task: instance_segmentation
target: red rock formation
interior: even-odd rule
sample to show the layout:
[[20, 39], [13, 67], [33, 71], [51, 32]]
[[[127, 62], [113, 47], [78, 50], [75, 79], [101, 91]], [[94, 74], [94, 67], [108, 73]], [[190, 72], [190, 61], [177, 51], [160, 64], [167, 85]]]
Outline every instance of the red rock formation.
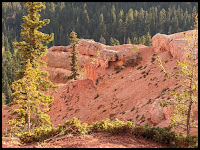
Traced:
[[154, 48], [154, 50], [157, 54], [158, 53], [169, 50], [169, 44], [172, 40], [172, 38], [164, 34], [161, 34], [160, 33], [156, 34], [156, 35], [152, 37], [152, 44]]
[[51, 52], [55, 52], [62, 53], [62, 52], [67, 50], [65, 46], [54, 46], [48, 49], [50, 50], [47, 51]]
[[153, 102], [149, 113], [150, 113], [150, 117], [151, 121], [155, 124], [158, 124], [163, 121], [164, 118], [165, 120], [165, 116], [163, 112], [163, 109], [160, 105], [160, 100], [158, 99]]
[[[51, 48], [50, 48], [46, 56], [42, 57], [41, 60], [46, 62], [47, 64], [47, 68], [44, 69], [45, 72], [46, 70], [49, 74], [50, 75], [48, 79], [52, 81], [54, 83], [66, 83], [67, 81], [67, 76], [71, 73], [70, 68], [70, 59], [68, 59], [69, 53], [64, 53], [64, 52], [60, 50], [55, 47]], [[63, 49], [65, 48], [61, 47], [62, 50], [65, 50]]]
[[[102, 75], [105, 69], [109, 67], [110, 62], [115, 62], [116, 64], [117, 65], [122, 66], [122, 65], [127, 63], [128, 60], [132, 60], [136, 59], [135, 54], [129, 49], [133, 46], [131, 44], [127, 44], [116, 46], [109, 46], [96, 42], [93, 40], [84, 39], [80, 39], [80, 40], [77, 46], [77, 51], [79, 52], [78, 57], [78, 64], [80, 68], [84, 68], [85, 72], [85, 77], [92, 80], [95, 84], [96, 79]], [[46, 71], [48, 71], [50, 75], [49, 80], [50, 80], [55, 83], [64, 83], [68, 82], [66, 76], [70, 75], [70, 58], [68, 57], [71, 51], [71, 50], [70, 46], [54, 46], [50, 48], [49, 49], [47, 55], [41, 59], [47, 63], [47, 67]], [[146, 46], [139, 45], [139, 47], [144, 47]], [[69, 52], [64, 52], [67, 51]]]
[[[161, 34], [159, 33], [152, 37], [152, 44], [156, 53], [159, 53], [163, 51], [170, 51], [171, 55], [172, 53], [173, 58], [180, 60], [184, 60], [187, 56], [188, 54], [184, 49], [184, 48], [186, 45], [186, 41], [184, 37], [184, 33], [186, 33], [187, 36], [191, 36], [193, 34], [197, 34], [198, 36], [198, 31], [196, 30], [191, 30], [183, 32], [182, 32], [169, 35]], [[194, 42], [190, 43], [193, 44], [193, 43]]]
[[104, 45], [100, 43], [98, 43], [93, 40], [85, 39], [80, 39], [79, 43], [78, 44], [77, 49], [79, 52], [79, 54], [84, 55], [91, 56], [95, 56], [97, 52], [97, 51], [101, 51], [103, 49]]
[[[113, 66], [118, 65], [122, 66], [122, 65], [129, 60], [134, 61], [135, 55], [129, 50], [133, 45], [127, 44], [116, 46], [108, 46], [89, 40], [80, 39], [78, 47], [79, 55], [78, 54], [80, 68], [84, 68], [85, 76], [77, 81], [67, 81], [65, 76], [67, 76], [70, 72], [70, 60], [67, 56], [70, 54], [70, 46], [50, 48], [46, 56], [41, 59], [48, 63], [46, 69], [50, 74], [50, 79], [59, 85], [58, 92], [50, 90], [48, 94], [54, 96], [54, 102], [51, 106], [49, 113], [51, 120], [55, 126], [75, 117], [79, 118], [83, 122], [92, 123], [90, 122], [99, 121], [109, 117], [112, 121], [115, 118], [126, 121], [130, 120], [138, 124], [150, 123], [150, 124], [162, 127], [169, 125], [169, 121], [171, 110], [172, 109], [160, 107], [159, 102], [164, 99], [172, 98], [168, 92], [162, 93], [163, 89], [169, 88], [171, 91], [175, 89], [180, 90], [179, 86], [180, 82], [173, 78], [169, 79], [165, 77], [158, 65], [158, 63], [155, 59], [158, 54], [165, 63], [166, 70], [173, 71], [177, 68], [176, 58], [181, 59], [182, 54], [183, 47], [178, 48], [173, 45], [183, 46], [183, 41], [178, 39], [184, 38], [182, 33], [179, 33], [171, 35], [155, 35], [152, 40], [153, 47], [147, 47], [143, 45], [136, 45], [136, 46], [141, 54], [142, 60], [138, 66], [130, 67], [124, 67], [124, 69], [117, 73]], [[10, 108], [4, 106], [2, 116], [4, 122], [9, 118], [8, 112]], [[198, 120], [198, 107], [194, 106], [194, 119]], [[192, 128], [192, 134], [197, 134], [198, 130]], [[3, 123], [3, 124], [2, 131], [7, 126]], [[95, 55], [98, 50], [100, 51], [100, 55]], [[80, 45], [84, 47], [82, 50]], [[189, 30], [187, 34], [191, 33]], [[63, 52], [66, 50], [69, 52]]]
[[91, 80], [94, 82], [92, 83], [95, 83], [97, 78], [98, 78], [98, 72], [97, 68], [98, 70], [97, 66], [91, 63], [89, 64], [88, 64], [84, 66], [85, 72], [86, 77]]

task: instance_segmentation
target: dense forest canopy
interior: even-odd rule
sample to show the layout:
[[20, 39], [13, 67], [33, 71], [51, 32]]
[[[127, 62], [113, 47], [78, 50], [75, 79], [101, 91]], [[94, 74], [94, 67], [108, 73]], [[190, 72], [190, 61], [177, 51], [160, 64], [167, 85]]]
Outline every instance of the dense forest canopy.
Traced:
[[[198, 2], [44, 2], [46, 9], [41, 11], [41, 19], [50, 19], [51, 21], [48, 26], [42, 28], [41, 31], [48, 34], [54, 33], [54, 40], [47, 45], [49, 47], [55, 45], [57, 46], [62, 45], [64, 46], [69, 45], [69, 37], [72, 30], [76, 32], [78, 36], [78, 38], [93, 39], [97, 42], [100, 42], [108, 45], [125, 44], [138, 44], [151, 45], [151, 37], [157, 33], [170, 34], [193, 29], [194, 16], [197, 12], [198, 8]], [[11, 102], [11, 92], [10, 86], [14, 79], [14, 73], [20, 66], [17, 53], [13, 50], [12, 42], [16, 41], [20, 42], [22, 40], [20, 35], [21, 31], [21, 26], [19, 25], [23, 22], [22, 17], [27, 14], [27, 9], [22, 2], [2, 2], [2, 55], [3, 53], [2, 62], [2, 95], [3, 99], [2, 103], [6, 104]]]

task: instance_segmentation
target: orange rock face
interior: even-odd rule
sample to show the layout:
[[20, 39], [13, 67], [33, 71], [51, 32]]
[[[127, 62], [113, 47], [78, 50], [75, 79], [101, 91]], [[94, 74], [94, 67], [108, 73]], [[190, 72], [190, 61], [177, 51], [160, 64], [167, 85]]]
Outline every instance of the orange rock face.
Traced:
[[[132, 46], [131, 44], [127, 44], [116, 46], [109, 46], [96, 42], [93, 40], [84, 39], [80, 39], [80, 40], [77, 46], [78, 56], [78, 62], [79, 68], [82, 68], [83, 72], [84, 72], [82, 78], [83, 79], [87, 78], [92, 80], [95, 83], [98, 77], [102, 76], [102, 73], [103, 75], [105, 69], [109, 68], [110, 62], [114, 62], [116, 65], [121, 66], [127, 63], [127, 61], [131, 60], [131, 61], [136, 59], [135, 54], [130, 50]], [[47, 68], [43, 70], [50, 72], [49, 73], [50, 75], [49, 80], [50, 80], [55, 83], [66, 83], [67, 81], [67, 76], [71, 73], [70, 70], [70, 61], [71, 61], [69, 57], [71, 50], [70, 46], [54, 46], [48, 49], [47, 55], [41, 59], [47, 63]], [[141, 45], [140, 45], [140, 47], [146, 47]]]
[[[180, 60], [180, 61], [185, 59], [186, 58], [187, 58], [188, 53], [186, 52], [184, 48], [186, 45], [186, 39], [184, 38], [184, 34], [185, 32], [187, 36], [192, 36], [192, 34], [194, 34], [198, 35], [198, 31], [196, 30], [189, 30], [189, 31], [177, 33], [169, 35], [161, 34], [159, 33], [152, 37], [152, 44], [156, 53], [159, 53], [165, 51], [170, 51], [171, 55], [172, 53], [173, 58]], [[192, 40], [191, 45], [192, 47], [193, 42]]]
[[[47, 93], [54, 97], [54, 101], [48, 114], [51, 116], [51, 120], [54, 125], [62, 124], [67, 120], [77, 117], [83, 122], [89, 123], [102, 120], [106, 118], [113, 120], [117, 118], [125, 121], [130, 120], [137, 124], [143, 125], [147, 123], [156, 126], [164, 127], [169, 125], [169, 121], [171, 114], [171, 109], [167, 108], [163, 108], [159, 105], [159, 101], [172, 99], [170, 93], [174, 90], [181, 90], [181, 80], [177, 80], [173, 78], [166, 78], [158, 66], [158, 62], [156, 60], [156, 56], [159, 55], [165, 64], [165, 69], [169, 71], [176, 71], [177, 67], [176, 60], [184, 57], [185, 52], [181, 52], [184, 48], [183, 39], [183, 33], [178, 33], [171, 35], [164, 35], [160, 34], [156, 35], [152, 38], [153, 47], [149, 47], [142, 45], [134, 45], [137, 47], [142, 59], [137, 66], [124, 66], [129, 61], [134, 62], [136, 58], [134, 53], [131, 50], [132, 44], [127, 44], [116, 46], [109, 46], [98, 43], [93, 40], [80, 39], [77, 49], [79, 51], [78, 58], [79, 67], [82, 69], [82, 76], [77, 81], [68, 81], [66, 77], [70, 72], [70, 60], [68, 57], [71, 51], [69, 46], [51, 47], [46, 56], [41, 59], [48, 63], [46, 70], [50, 75], [49, 79], [59, 86], [57, 93], [51, 90]], [[2, 113], [3, 121], [8, 120], [10, 108], [4, 106]], [[194, 119], [198, 121], [198, 107], [194, 105]], [[198, 135], [198, 130], [193, 128], [192, 133]], [[3, 123], [2, 132], [8, 126], [4, 123]], [[193, 30], [185, 32], [188, 34], [195, 33]]]

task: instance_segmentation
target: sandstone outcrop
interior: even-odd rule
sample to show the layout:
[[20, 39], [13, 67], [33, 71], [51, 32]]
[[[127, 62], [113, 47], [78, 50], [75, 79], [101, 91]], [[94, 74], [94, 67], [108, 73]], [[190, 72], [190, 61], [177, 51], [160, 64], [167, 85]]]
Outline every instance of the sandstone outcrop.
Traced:
[[56, 52], [60, 53], [66, 50], [66, 47], [64, 46], [54, 46], [52, 47], [51, 47], [47, 50], [50, 52]]
[[91, 63], [84, 66], [85, 73], [85, 76], [89, 79], [93, 81], [93, 83], [96, 83], [96, 81], [99, 75], [98, 76], [99, 71], [98, 73], [98, 67], [95, 65]]
[[79, 52], [79, 54], [84, 55], [90, 56], [94, 56], [98, 53], [97, 52], [102, 50], [104, 45], [100, 43], [95, 42], [94, 40], [84, 39], [80, 39], [80, 41], [78, 43], [77, 49]]
[[[168, 51], [172, 54], [173, 58], [177, 59], [181, 61], [187, 58], [188, 53], [186, 52], [184, 48], [186, 45], [186, 39], [184, 38], [184, 34], [185, 32], [187, 36], [192, 36], [192, 34], [197, 34], [198, 36], [198, 31], [196, 30], [190, 30], [188, 31], [182, 32], [169, 35], [161, 34], [159, 33], [152, 37], [152, 44], [156, 53], [159, 53], [164, 51]], [[191, 45], [192, 47], [194, 42], [192, 40]]]
[[[136, 58], [135, 54], [129, 49], [132, 47], [132, 44], [127, 44], [116, 46], [109, 46], [93, 41], [95, 40], [85, 39], [80, 39], [77, 46], [78, 56], [78, 64], [80, 69], [81, 67], [83, 71], [84, 69], [84, 74], [83, 78], [87, 78], [92, 80], [95, 84], [95, 82], [99, 76], [100, 77], [103, 73], [105, 69], [109, 68], [110, 62], [115, 62], [116, 64], [117, 65], [122, 66], [122, 65], [127, 63], [127, 61], [134, 61]], [[47, 63], [47, 69], [44, 69], [49, 72], [50, 76], [49, 78], [52, 82], [57, 83], [65, 83], [67, 82], [66, 75], [67, 77], [70, 73], [70, 61], [71, 61], [69, 57], [71, 50], [72, 50], [70, 46], [54, 46], [48, 49], [47, 55], [41, 59]]]
[[69, 54], [69, 53], [66, 52], [65, 54], [63, 51], [59, 51], [57, 50], [55, 51], [48, 51], [46, 56], [45, 56], [40, 59], [44, 61], [47, 63], [47, 67], [59, 68], [68, 69], [70, 68], [70, 59], [68, 58]]
[[118, 60], [118, 56], [116, 51], [112, 50], [107, 50], [105, 49], [100, 51], [100, 56], [103, 61], [117, 61]]
[[[131, 49], [133, 44], [126, 44], [114, 46], [110, 46], [102, 44], [90, 39], [80, 39], [77, 46], [78, 53], [78, 63], [80, 68], [85, 72], [82, 74], [86, 74], [82, 77], [90, 79], [95, 83], [96, 79], [103, 74], [104, 70], [109, 68], [110, 62], [112, 62], [121, 67], [129, 62], [136, 63], [136, 55]], [[48, 52], [46, 56], [41, 59], [47, 62], [47, 70], [50, 74], [49, 79], [55, 83], [67, 83], [66, 76], [70, 75], [69, 69], [70, 71], [70, 61], [71, 61], [69, 57], [71, 50], [70, 46], [54, 46], [49, 48]], [[152, 43], [155, 53], [161, 53], [167, 50], [171, 54], [174, 59], [182, 60], [187, 57], [187, 52], [184, 50], [185, 42], [183, 31], [179, 33], [171, 34], [172, 35], [156, 34], [152, 39]], [[195, 29], [194, 30], [186, 31], [186, 34], [189, 36], [196, 33]], [[137, 47], [144, 48], [147, 46], [141, 45], [134, 45]]]
[[156, 100], [155, 100], [151, 107], [150, 111], [150, 115], [151, 121], [155, 124], [157, 124], [160, 123], [164, 118], [165, 120], [165, 116], [163, 112], [163, 109], [160, 105], [160, 100], [158, 99]]
[[154, 50], [157, 54], [158, 53], [169, 50], [169, 44], [172, 40], [172, 38], [164, 34], [161, 34], [160, 33], [156, 34], [156, 35], [152, 37], [152, 44], [154, 48]]
[[48, 79], [52, 81], [54, 83], [66, 83], [67, 81], [67, 77], [70, 73], [70, 59], [68, 59], [69, 53], [63, 52], [65, 49], [64, 47], [60, 47], [54, 46], [55, 47], [51, 47], [47, 53], [47, 55], [41, 58], [41, 60], [47, 63], [47, 68], [44, 68], [43, 70], [48, 72], [50, 76], [49, 77]]
[[136, 54], [131, 50], [129, 49], [131, 48], [129, 48], [122, 50], [118, 51], [117, 55], [118, 57], [118, 61], [123, 61], [124, 65], [125, 64], [130, 60], [132, 61], [136, 60]]

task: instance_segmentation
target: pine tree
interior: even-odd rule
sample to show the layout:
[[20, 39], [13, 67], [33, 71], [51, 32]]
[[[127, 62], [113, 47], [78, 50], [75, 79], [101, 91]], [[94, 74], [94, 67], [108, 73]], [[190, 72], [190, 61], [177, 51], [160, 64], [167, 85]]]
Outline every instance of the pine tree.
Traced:
[[5, 105], [6, 103], [6, 96], [2, 91], [2, 105]]
[[144, 34], [143, 36], [139, 37], [139, 44], [145, 45], [146, 41]]
[[70, 35], [71, 46], [72, 50], [70, 57], [71, 58], [71, 62], [70, 64], [72, 73], [69, 77], [68, 75], [68, 79], [72, 79], [76, 80], [79, 75], [78, 70], [78, 63], [77, 54], [78, 54], [76, 50], [77, 44], [79, 40], [77, 37], [77, 36], [76, 32], [72, 31]]
[[5, 51], [5, 52], [2, 58], [2, 92], [5, 94], [6, 98], [6, 104], [10, 103], [12, 100], [11, 96], [12, 92], [10, 85], [11, 85], [11, 84], [14, 80], [14, 72], [16, 68], [15, 67], [16, 62], [15, 61], [13, 57], [13, 56], [10, 51]]
[[113, 24], [116, 24], [116, 12], [115, 5], [113, 4], [111, 9], [112, 21]]
[[116, 39], [111, 37], [110, 40], [110, 44], [111, 46], [120, 45], [119, 41]]
[[134, 36], [133, 40], [133, 44], [138, 44], [138, 41], [137, 37]]
[[[182, 62], [177, 60], [177, 63], [180, 69], [180, 71], [174, 73], [174, 74], [171, 72], [167, 72], [162, 64], [161, 59], [162, 58], [158, 57], [159, 65], [167, 77], [172, 77], [179, 78], [179, 81], [182, 82], [182, 90], [178, 92], [172, 92], [171, 94], [174, 98], [174, 100], [166, 101], [165, 100], [160, 103], [164, 107], [170, 105], [171, 105], [173, 109], [172, 112], [173, 116], [170, 119], [170, 123], [173, 127], [177, 127], [178, 126], [182, 128], [187, 131], [187, 135], [190, 134], [190, 129], [193, 128], [198, 128], [198, 122], [194, 120], [192, 120], [192, 109], [195, 104], [197, 104], [198, 96], [197, 91], [198, 93], [198, 40], [198, 35], [196, 32], [196, 34], [189, 37], [185, 34], [186, 44], [185, 49], [188, 53], [188, 58], [185, 58]], [[195, 16], [195, 28], [198, 33], [198, 19], [196, 14]]]
[[145, 36], [146, 41], [145, 39], [145, 45], [147, 46], [151, 46], [152, 45], [151, 42], [151, 37], [149, 32], [147, 32]]
[[105, 38], [101, 36], [99, 42], [103, 44], [106, 44], [106, 42]]
[[17, 115], [17, 119], [9, 120], [8, 124], [12, 126], [10, 132], [17, 136], [21, 136], [26, 130], [29, 133], [34, 133], [39, 132], [40, 129], [47, 129], [52, 126], [50, 121], [50, 117], [44, 113], [49, 110], [49, 105], [53, 102], [54, 98], [41, 93], [41, 91], [48, 91], [49, 88], [53, 88], [55, 90], [57, 87], [50, 81], [45, 79], [44, 76], [48, 76], [48, 73], [41, 71], [41, 67], [45, 66], [43, 61], [39, 60], [42, 56], [45, 56], [48, 49], [47, 46], [43, 46], [43, 42], [47, 43], [53, 40], [54, 34], [48, 35], [37, 30], [48, 24], [51, 21], [47, 19], [40, 21], [40, 14], [37, 12], [45, 9], [45, 5], [40, 2], [23, 2], [28, 8], [28, 16], [24, 16], [23, 19], [25, 23], [21, 24], [22, 29], [21, 34], [22, 38], [26, 41], [18, 42], [13, 42], [13, 46], [17, 47], [17, 51], [20, 56], [20, 61], [22, 68], [17, 75], [17, 81], [13, 82], [11, 87], [15, 91], [12, 95], [13, 100], [14, 104], [17, 104], [20, 108], [13, 110], [12, 114]]
[[128, 22], [133, 22], [134, 18], [133, 17], [133, 10], [134, 9], [130, 8], [127, 15], [128, 19]]
[[[52, 126], [49, 115], [45, 114], [49, 109], [48, 106], [53, 102], [53, 98], [51, 96], [47, 96], [38, 91], [37, 88], [36, 84], [39, 77], [39, 74], [36, 69], [33, 68], [31, 62], [30, 64], [30, 59], [29, 59], [24, 69], [24, 76], [23, 78], [16, 81], [12, 84], [11, 88], [17, 92], [12, 93], [14, 103], [18, 105], [19, 107], [20, 108], [12, 110], [12, 115], [17, 115], [17, 118], [8, 121], [8, 124], [12, 126], [10, 132], [11, 133], [16, 136], [20, 136], [24, 131], [26, 131], [30, 133], [34, 133], [35, 131], [36, 130], [48, 128]], [[43, 111], [41, 111], [41, 106], [43, 107]]]
[[[99, 17], [99, 24], [97, 28], [97, 31], [99, 31], [100, 31], [102, 35], [100, 36], [103, 37], [101, 36], [105, 37], [107, 33], [106, 30], [107, 30], [106, 25], [104, 22], [104, 17], [102, 12]], [[97, 32], [98, 34], [99, 36], [99, 33]], [[106, 40], [105, 43], [106, 45]]]
[[158, 26], [159, 30], [159, 33], [164, 33], [162, 32], [163, 30], [165, 34], [166, 32], [166, 28], [165, 24], [166, 20], [166, 12], [164, 8], [160, 11], [159, 16], [159, 28]]
[[122, 19], [123, 21], [124, 13], [123, 9], [121, 9], [118, 16], [119, 19], [117, 20]]
[[113, 46], [114, 44], [114, 40], [111, 36], [110, 41], [110, 45]]
[[[54, 36], [53, 32], [50, 36], [37, 30], [48, 24], [49, 24], [50, 20], [49, 19], [45, 19], [42, 21], [40, 21], [40, 14], [37, 12], [40, 11], [46, 8], [44, 4], [41, 3], [43, 2], [24, 2], [24, 3], [28, 8], [28, 13], [30, 13], [26, 16], [22, 16], [25, 23], [22, 23], [21, 26], [23, 28], [21, 32], [21, 37], [26, 41], [18, 42], [13, 42], [13, 46], [17, 47], [16, 51], [20, 56], [20, 61], [22, 66], [25, 66], [26, 63], [29, 58], [30, 60], [31, 65], [32, 63], [33, 68], [37, 69], [37, 70], [40, 74], [37, 85], [38, 90], [43, 90], [48, 91], [49, 87], [50, 88], [56, 89], [56, 86], [52, 85], [54, 84], [48, 80], [46, 80], [42, 77], [47, 76], [49, 76], [48, 73], [41, 71], [40, 67], [45, 67], [45, 62], [38, 60], [42, 57], [45, 56], [48, 50], [48, 47], [43, 45], [43, 42], [48, 43], [53, 40]], [[16, 77], [17, 75], [16, 79], [19, 79], [23, 77], [23, 67], [22, 67], [21, 71], [17, 72]]]
[[130, 37], [128, 37], [127, 40], [127, 44], [132, 44], [131, 41]]

